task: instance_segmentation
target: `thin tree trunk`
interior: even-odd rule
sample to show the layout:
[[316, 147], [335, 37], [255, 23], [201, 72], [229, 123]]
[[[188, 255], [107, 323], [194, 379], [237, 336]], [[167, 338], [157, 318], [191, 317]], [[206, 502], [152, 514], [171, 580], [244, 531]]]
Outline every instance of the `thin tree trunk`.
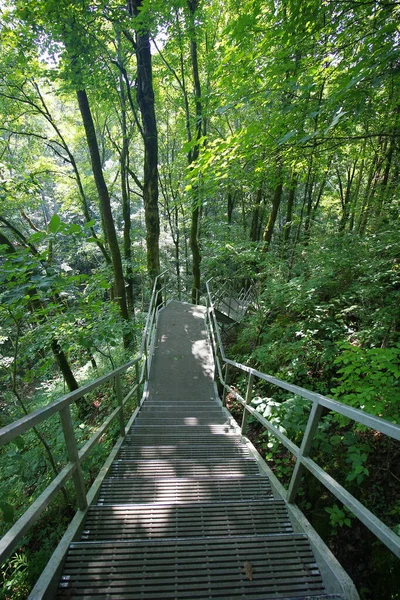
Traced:
[[[91, 222], [93, 218], [90, 210], [89, 203], [84, 190], [82, 181], [78, 167], [75, 158], [59, 128], [51, 115], [43, 96], [40, 91], [39, 86], [35, 83], [34, 85], [42, 105], [44, 115], [55, 131], [61, 142], [61, 146], [65, 151], [74, 173], [79, 193], [81, 199], [83, 214], [87, 222]], [[103, 243], [99, 240], [93, 226], [90, 230], [94, 238], [96, 243], [103, 255], [107, 264], [111, 263], [110, 257]]]
[[283, 187], [282, 169], [282, 165], [279, 159], [277, 159], [277, 176], [278, 180], [275, 189], [272, 204], [271, 210], [266, 227], [265, 227], [263, 235], [263, 249], [265, 252], [269, 250], [276, 221], [280, 204], [281, 203]]
[[385, 201], [387, 197], [388, 182], [393, 160], [393, 156], [395, 148], [395, 136], [393, 136], [390, 141], [388, 150], [386, 154], [385, 161], [385, 167], [382, 179], [380, 186], [381, 191], [377, 204], [376, 215], [377, 220], [381, 215]]
[[306, 208], [306, 214], [304, 222], [304, 245], [308, 245], [310, 237], [311, 222], [311, 218], [313, 201], [313, 194], [315, 182], [315, 172], [311, 178], [308, 188]]
[[228, 191], [227, 202], [227, 214], [228, 224], [231, 225], [232, 223], [233, 212], [234, 208], [235, 198], [234, 194], [230, 191], [229, 193]]
[[132, 263], [131, 222], [130, 205], [130, 195], [128, 181], [128, 169], [127, 169], [129, 157], [129, 142], [127, 130], [125, 93], [124, 91], [122, 77], [120, 77], [120, 82], [121, 90], [120, 94], [121, 102], [121, 117], [122, 139], [122, 146], [120, 156], [120, 170], [121, 184], [122, 210], [124, 226], [123, 235], [123, 240], [124, 256], [126, 263], [126, 289], [127, 305], [132, 313], [134, 309], [133, 276]]
[[297, 173], [293, 172], [290, 184], [287, 205], [286, 212], [286, 216], [284, 230], [284, 242], [285, 248], [289, 242], [290, 236], [292, 223], [294, 203], [298, 177]]
[[362, 237], [366, 230], [369, 217], [372, 211], [372, 203], [377, 189], [378, 183], [380, 177], [383, 160], [382, 156], [380, 155], [374, 157], [371, 167], [369, 175], [362, 208], [358, 225], [358, 232]]
[[[195, 137], [197, 142], [193, 149], [190, 162], [194, 162], [198, 159], [200, 151], [199, 144], [202, 133], [203, 119], [203, 115], [201, 99], [201, 88], [198, 63], [198, 52], [195, 25], [195, 16], [198, 6], [198, 0], [188, 0], [187, 5], [188, 5], [190, 22], [190, 42], [191, 60], [194, 89], [196, 118]], [[197, 304], [201, 282], [201, 256], [199, 242], [199, 231], [201, 207], [201, 201], [199, 191], [199, 186], [193, 187], [193, 197], [192, 218], [190, 234], [190, 244], [193, 262], [192, 267], [193, 278], [192, 297], [192, 302]]]
[[68, 360], [59, 343], [57, 339], [53, 339], [51, 343], [51, 348], [55, 358], [58, 366], [63, 376], [69, 390], [69, 391], [73, 391], [79, 388], [79, 386], [70, 367]]
[[[147, 256], [147, 268], [152, 281], [160, 274], [159, 238], [160, 234], [158, 199], [158, 136], [155, 112], [155, 105], [152, 76], [152, 63], [149, 32], [141, 26], [136, 32], [136, 39], [135, 50], [137, 62], [137, 73], [136, 90], [137, 100], [142, 120], [142, 133], [144, 145], [144, 171], [143, 196], [145, 213]], [[130, 13], [137, 16], [141, 10], [143, 4], [142, 0], [130, 0], [128, 6]]]
[[[114, 274], [115, 290], [122, 318], [129, 323], [129, 314], [127, 306], [123, 270], [121, 256], [112, 213], [109, 192], [104, 178], [96, 134], [89, 103], [87, 95], [85, 90], [77, 90], [77, 96], [80, 110], [85, 130], [87, 142], [90, 154], [94, 178], [99, 197], [105, 231], [111, 254]], [[125, 331], [123, 334], [124, 346], [126, 349], [130, 345], [132, 338], [131, 334]]]
[[342, 211], [342, 215], [339, 224], [339, 231], [341, 234], [345, 230], [350, 214], [352, 193], [351, 195], [351, 189], [355, 174], [356, 170], [357, 162], [357, 158], [354, 162], [352, 170], [351, 168], [347, 168], [347, 174], [346, 189], [344, 193], [340, 179], [340, 175], [338, 170], [338, 174], [340, 185], [341, 195]]

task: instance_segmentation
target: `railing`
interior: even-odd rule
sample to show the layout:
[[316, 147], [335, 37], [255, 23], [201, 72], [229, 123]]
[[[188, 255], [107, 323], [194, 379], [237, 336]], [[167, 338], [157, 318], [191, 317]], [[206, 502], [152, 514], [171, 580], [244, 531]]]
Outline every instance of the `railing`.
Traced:
[[[248, 415], [250, 414], [272, 434], [297, 458], [291, 480], [286, 495], [287, 502], [294, 503], [304, 470], [310, 471], [322, 484], [387, 546], [400, 559], [400, 538], [375, 515], [309, 457], [313, 442], [319, 423], [324, 408], [348, 418], [373, 430], [377, 431], [394, 439], [400, 440], [400, 427], [393, 423], [333, 400], [321, 395], [263, 373], [244, 365], [228, 359], [225, 355], [215, 314], [213, 301], [207, 281], [207, 303], [208, 325], [210, 333], [216, 367], [216, 374], [223, 388], [223, 402], [225, 403], [227, 392], [231, 393], [243, 406], [242, 427], [242, 434], [246, 431]], [[309, 400], [312, 405], [306, 428], [300, 448], [285, 435], [250, 405], [252, 397], [252, 390], [255, 379], [259, 379]], [[245, 398], [241, 397], [234, 389], [229, 386], [229, 373], [232, 368], [248, 374], [247, 390]]]
[[[60, 417], [68, 459], [68, 463], [11, 528], [0, 541], [0, 561], [4, 561], [10, 555], [37, 520], [59, 490], [72, 478], [79, 511], [86, 511], [90, 492], [86, 493], [81, 464], [116, 418], [119, 419], [119, 436], [124, 437], [126, 433], [124, 407], [131, 397], [136, 393], [139, 404], [141, 396], [141, 385], [147, 380], [150, 370], [153, 339], [159, 307], [166, 303], [167, 290], [165, 283], [165, 273], [161, 273], [155, 280], [138, 357], [109, 373], [51, 403], [12, 423], [0, 429], [0, 448], [24, 433], [58, 413]], [[71, 404], [110, 380], [114, 381], [118, 405], [101, 426], [82, 448], [78, 450], [70, 408]], [[124, 398], [122, 393], [121, 374], [133, 366], [136, 370], [136, 383]]]
[[240, 321], [244, 316], [249, 306], [254, 300], [254, 288], [253, 284], [247, 287], [235, 285], [232, 281], [223, 283], [217, 279], [214, 279], [207, 281], [208, 287], [211, 280], [213, 283], [213, 288], [215, 283], [216, 283], [215, 287], [217, 288], [213, 294], [213, 302], [214, 308], [234, 321]]

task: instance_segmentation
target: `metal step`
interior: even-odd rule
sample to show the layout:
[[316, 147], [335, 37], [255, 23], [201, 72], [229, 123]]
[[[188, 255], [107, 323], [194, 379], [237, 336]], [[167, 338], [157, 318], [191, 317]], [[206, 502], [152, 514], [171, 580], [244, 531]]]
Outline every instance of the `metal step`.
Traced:
[[221, 461], [201, 460], [200, 462], [182, 459], [180, 460], [148, 460], [126, 461], [118, 460], [114, 461], [110, 470], [111, 477], [161, 477], [165, 478], [174, 477], [181, 478], [224, 477], [241, 477], [255, 475], [259, 473], [256, 460], [246, 460], [240, 459], [225, 461]]
[[225, 425], [229, 427], [231, 422], [221, 410], [219, 415], [208, 415], [204, 414], [195, 416], [191, 415], [170, 415], [167, 410], [165, 415], [158, 413], [153, 414], [149, 413], [142, 414], [141, 411], [135, 420], [135, 426], [161, 426], [165, 428], [173, 426], [212, 426]]
[[252, 477], [213, 479], [165, 479], [161, 478], [151, 479], [137, 477], [130, 479], [107, 478], [103, 482], [98, 499], [98, 504], [149, 503], [169, 503], [246, 501], [248, 502], [273, 496], [269, 480], [259, 475]]
[[[215, 397], [205, 398], [201, 398], [197, 395], [191, 396], [187, 393], [186, 393], [183, 399], [181, 396], [175, 396], [170, 393], [163, 394], [156, 392], [144, 401], [143, 406], [151, 406], [156, 405], [165, 406], [188, 406], [209, 409], [215, 408], [215, 406], [221, 406], [220, 401]], [[190, 390], [183, 390], [187, 392]]]
[[242, 436], [237, 434], [217, 434], [207, 433], [193, 435], [190, 428], [188, 427], [177, 433], [172, 433], [169, 431], [157, 429], [144, 434], [140, 429], [135, 430], [131, 429], [129, 434], [125, 438], [124, 444], [156, 446], [157, 445], [173, 445], [177, 446], [191, 442], [196, 445], [220, 445], [232, 447], [243, 444]]
[[97, 598], [140, 600], [179, 600], [248, 599], [255, 600], [316, 598], [325, 593], [322, 579], [306, 536], [299, 533], [275, 536], [229, 537], [182, 540], [162, 540], [122, 543], [80, 542], [71, 545], [59, 589], [58, 598]]
[[154, 414], [158, 412], [162, 413], [167, 411], [168, 415], [174, 414], [183, 415], [209, 415], [214, 414], [218, 415], [224, 412], [222, 406], [214, 402], [208, 406], [204, 406], [203, 404], [187, 405], [183, 404], [161, 403], [157, 403], [147, 400], [142, 406], [139, 414], [148, 413]]
[[164, 424], [156, 425], [141, 425], [135, 421], [129, 432], [130, 435], [140, 434], [143, 435], [153, 435], [160, 436], [173, 434], [179, 437], [184, 436], [194, 437], [194, 436], [226, 434], [224, 435], [239, 434], [238, 428], [233, 425], [228, 424], [206, 425], [168, 425], [168, 429]]
[[293, 529], [284, 502], [280, 500], [263, 500], [249, 504], [245, 502], [185, 505], [178, 505], [94, 506], [90, 507], [86, 518], [81, 541], [116, 541], [140, 539], [201, 537], [210, 536], [250, 536], [286, 533], [292, 533]]
[[154, 446], [144, 446], [128, 444], [123, 444], [117, 458], [122, 460], [155, 459], [166, 459], [170, 460], [183, 459], [199, 460], [206, 459], [210, 460], [233, 459], [243, 458], [244, 459], [252, 459], [253, 457], [246, 446], [237, 446], [201, 445], [192, 445], [189, 443], [176, 446], [172, 445]]

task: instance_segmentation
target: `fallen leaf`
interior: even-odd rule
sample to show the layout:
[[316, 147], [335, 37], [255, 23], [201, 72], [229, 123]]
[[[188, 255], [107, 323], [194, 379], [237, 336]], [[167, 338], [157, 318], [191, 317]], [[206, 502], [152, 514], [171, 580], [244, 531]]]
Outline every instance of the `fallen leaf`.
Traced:
[[245, 561], [244, 564], [244, 571], [247, 577], [250, 581], [253, 580], [253, 573], [254, 571], [252, 566], [249, 561]]

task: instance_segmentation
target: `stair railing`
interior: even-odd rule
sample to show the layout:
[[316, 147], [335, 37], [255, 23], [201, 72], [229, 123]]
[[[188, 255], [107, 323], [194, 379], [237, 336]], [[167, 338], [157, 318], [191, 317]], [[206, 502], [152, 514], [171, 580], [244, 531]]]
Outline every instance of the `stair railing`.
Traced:
[[[395, 533], [313, 460], [309, 456], [324, 408], [346, 417], [373, 430], [400, 441], [400, 426], [381, 418], [284, 381], [227, 358], [225, 354], [210, 292], [209, 282], [207, 282], [207, 323], [211, 340], [216, 368], [215, 375], [223, 389], [223, 402], [225, 406], [227, 393], [231, 394], [243, 407], [241, 430], [245, 435], [248, 416], [251, 415], [297, 458], [285, 499], [289, 503], [294, 503], [304, 471], [308, 470], [382, 542], [400, 559], [400, 537]], [[257, 378], [304, 398], [311, 402], [311, 410], [300, 448], [283, 433], [251, 406], [253, 384]], [[229, 385], [229, 378], [232, 368], [248, 374], [247, 388], [245, 398]]]
[[[82, 519], [89, 504], [88, 499], [93, 495], [94, 483], [87, 493], [82, 472], [82, 463], [114, 421], [118, 417], [120, 440], [126, 435], [129, 425], [125, 427], [124, 407], [136, 392], [138, 405], [141, 398], [141, 386], [147, 380], [150, 370], [153, 339], [159, 310], [167, 301], [168, 292], [165, 282], [165, 271], [155, 279], [139, 352], [136, 358], [72, 392], [0, 429], [0, 447], [1, 447], [58, 413], [60, 417], [69, 462], [58, 474], [26, 511], [0, 540], [0, 562], [4, 561], [14, 550], [22, 539], [29, 531], [60, 489], [72, 478], [76, 495], [78, 510]], [[95, 433], [82, 448], [78, 449], [70, 408], [72, 403], [109, 381], [114, 381], [117, 400], [117, 406]], [[131, 368], [135, 368], [135, 384], [127, 395], [123, 398], [121, 375]]]
[[208, 285], [207, 290], [210, 291], [210, 281], [217, 282], [215, 289], [213, 285], [212, 296], [214, 308], [218, 310], [230, 318], [235, 321], [240, 321], [244, 316], [249, 306], [254, 301], [254, 294], [253, 283], [249, 288], [241, 287], [241, 288], [233, 282], [213, 278], [208, 280]]

